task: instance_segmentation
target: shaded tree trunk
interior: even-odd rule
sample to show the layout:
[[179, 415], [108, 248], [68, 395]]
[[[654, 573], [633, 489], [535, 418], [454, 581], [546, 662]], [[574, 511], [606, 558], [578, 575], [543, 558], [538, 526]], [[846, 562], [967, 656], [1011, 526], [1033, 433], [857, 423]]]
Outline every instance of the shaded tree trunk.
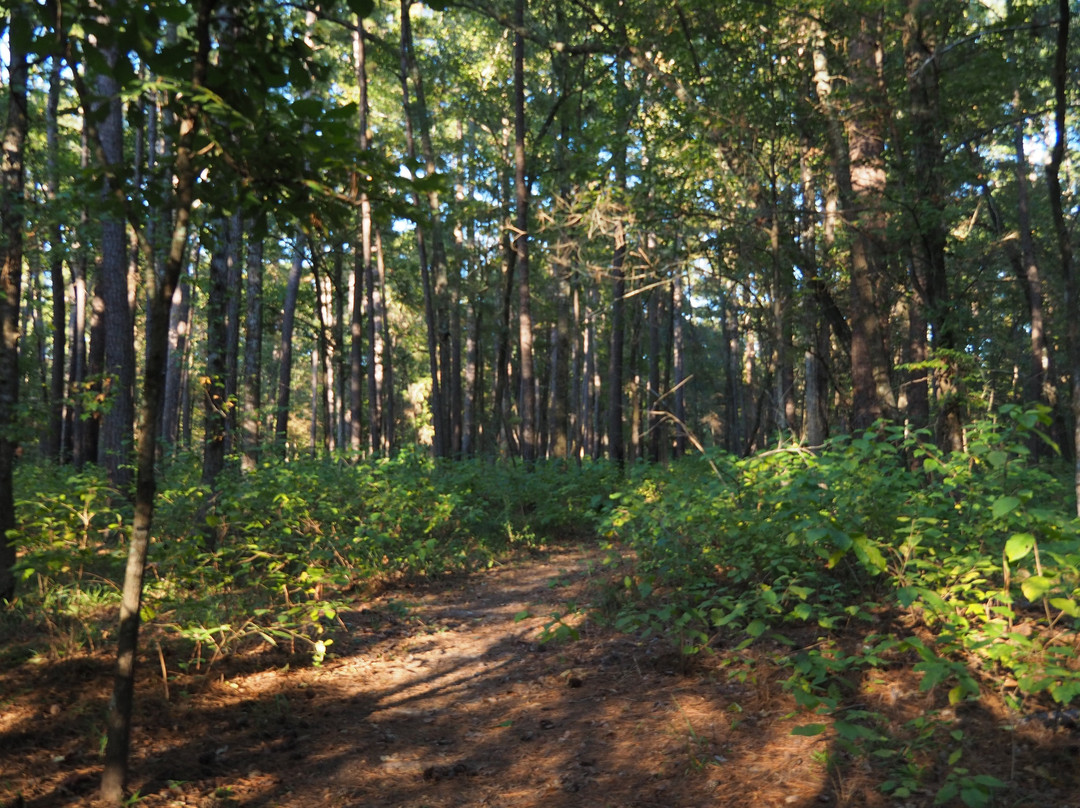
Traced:
[[[117, 209], [116, 198], [124, 193], [119, 184], [125, 170], [124, 151], [123, 114], [118, 84], [110, 73], [96, 76], [97, 95], [104, 100], [92, 104], [86, 111], [90, 116], [104, 115], [91, 140], [96, 140], [104, 162], [101, 168], [106, 174], [101, 221], [101, 285], [105, 308], [105, 351], [107, 395], [111, 403], [105, 413], [102, 424], [103, 461], [110, 481], [115, 487], [126, 490], [133, 481], [130, 464], [134, 418], [135, 359], [133, 319], [129, 294], [126, 227], [124, 217]], [[101, 49], [102, 56], [111, 70], [119, 59], [115, 46]]]
[[[14, 571], [17, 550], [14, 538], [16, 526], [13, 478], [17, 447], [15, 437], [18, 412], [19, 364], [19, 323], [24, 242], [25, 148], [28, 132], [27, 99], [28, 59], [17, 38], [8, 36], [9, 59], [7, 111], [0, 158], [0, 601], [10, 601], [15, 594], [16, 582]], [[30, 24], [27, 12], [15, 4], [11, 12], [10, 25], [21, 34], [30, 33], [22, 27]]]
[[57, 219], [51, 227], [50, 274], [52, 293], [52, 360], [49, 393], [49, 424], [42, 447], [46, 456], [58, 461], [63, 459], [63, 439], [67, 320], [66, 315], [66, 288], [63, 276], [63, 230], [56, 207], [60, 184], [58, 159], [59, 143], [57, 118], [60, 92], [60, 59], [53, 56], [49, 78], [49, 89], [46, 115], [47, 169], [48, 180], [47, 197]]
[[514, 48], [515, 189], [516, 207], [516, 228], [514, 242], [518, 292], [520, 400], [521, 433], [520, 438], [522, 460], [531, 464], [536, 458], [537, 422], [537, 397], [535, 389], [529, 255], [529, 188], [526, 180], [524, 54], [524, 0], [516, 0], [514, 14], [516, 29]]
[[254, 471], [259, 462], [261, 453], [260, 436], [262, 385], [261, 363], [263, 334], [262, 329], [262, 318], [263, 262], [264, 246], [262, 237], [253, 237], [249, 240], [247, 256], [247, 291], [244, 346], [243, 395], [241, 433], [242, 446], [241, 469], [246, 472]]
[[1069, 0], [1058, 0], [1059, 13], [1055, 55], [1052, 71], [1054, 94], [1054, 116], [1055, 140], [1046, 172], [1052, 217], [1065, 287], [1064, 309], [1067, 313], [1066, 339], [1073, 428], [1073, 443], [1074, 481], [1077, 513], [1080, 517], [1080, 317], [1076, 316], [1077, 306], [1080, 301], [1080, 280], [1077, 276], [1069, 227], [1065, 217], [1064, 196], [1060, 177], [1061, 167], [1064, 161], [1068, 133], [1066, 117], [1068, 108], [1067, 85], [1069, 79], [1068, 58], [1070, 11]]
[[[141, 601], [156, 492], [155, 463], [157, 423], [163, 392], [163, 382], [168, 343], [169, 306], [183, 264], [196, 178], [193, 148], [199, 115], [197, 101], [189, 100], [185, 105], [174, 165], [174, 224], [163, 279], [151, 289], [151, 303], [142, 399], [137, 437], [137, 459], [134, 516], [121, 600], [116, 672], [107, 720], [107, 738], [101, 798], [110, 805], [120, 805], [124, 799], [124, 787], [127, 777]], [[204, 85], [208, 63], [210, 19], [214, 0], [204, 0], [199, 4], [193, 33], [197, 48], [192, 63], [192, 86], [198, 88]], [[197, 91], [188, 98], [199, 98]]]
[[675, 435], [673, 450], [676, 458], [683, 456], [686, 452], [688, 439], [686, 428], [686, 399], [685, 395], [686, 375], [684, 355], [685, 355], [684, 299], [682, 271], [680, 267], [673, 276], [671, 306], [672, 332], [673, 407]]
[[[376, 341], [378, 330], [375, 318], [375, 306], [374, 271], [372, 265], [372, 214], [366, 175], [357, 177], [360, 202], [360, 248], [354, 268], [353, 294], [350, 324], [351, 339], [350, 350], [350, 427], [349, 444], [351, 452], [358, 458], [362, 449], [363, 437], [364, 341], [364, 326], [366, 321], [368, 416], [368, 449], [373, 454], [381, 450], [381, 408], [380, 373], [376, 367], [378, 356]], [[361, 18], [352, 36], [354, 69], [359, 95], [359, 133], [358, 146], [362, 160], [366, 159], [370, 148], [368, 126], [369, 107], [365, 32]]]
[[204, 421], [201, 483], [207, 490], [207, 498], [198, 511], [197, 527], [204, 539], [204, 547], [211, 553], [217, 549], [218, 530], [208, 525], [206, 519], [215, 509], [218, 496], [218, 478], [224, 468], [229, 427], [229, 400], [227, 392], [228, 354], [230, 337], [227, 319], [232, 308], [230, 284], [237, 261], [238, 216], [217, 220], [214, 229], [215, 244], [210, 263], [206, 306], [205, 370], [201, 378]]
[[287, 456], [288, 428], [290, 409], [292, 362], [292, 343], [299, 289], [303, 266], [303, 258], [305, 239], [303, 233], [297, 228], [295, 235], [292, 260], [286, 284], [285, 295], [281, 312], [281, 334], [279, 355], [280, 359], [275, 409], [275, 444], [278, 455], [283, 458]]

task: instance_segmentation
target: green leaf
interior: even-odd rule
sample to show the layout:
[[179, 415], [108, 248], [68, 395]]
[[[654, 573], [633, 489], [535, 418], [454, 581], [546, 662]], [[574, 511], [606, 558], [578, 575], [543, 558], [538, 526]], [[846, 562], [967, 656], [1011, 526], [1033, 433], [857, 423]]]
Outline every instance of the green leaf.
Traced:
[[972, 787], [966, 787], [961, 790], [960, 799], [969, 808], [983, 808], [990, 804], [990, 795], [985, 791], [980, 788]]
[[992, 506], [992, 514], [994, 518], [1000, 518], [1013, 510], [1020, 505], [1021, 501], [1017, 496], [1006, 495], [998, 498]]
[[1030, 533], [1018, 533], [1012, 535], [1006, 543], [1004, 550], [1007, 559], [1011, 562], [1013, 562], [1023, 558], [1031, 552], [1035, 544], [1036, 540], [1034, 535]]
[[767, 630], [768, 626], [763, 620], [755, 619], [746, 628], [746, 633], [754, 638], [758, 638]]
[[792, 729], [790, 734], [797, 736], [811, 737], [819, 735], [826, 730], [827, 725], [815, 723], [816, 724], [808, 724], [799, 726]]
[[1080, 618], [1080, 607], [1074, 599], [1058, 597], [1060, 598], [1051, 598], [1049, 602], [1055, 608], [1073, 618]]
[[1009, 456], [1007, 452], [1000, 450], [992, 450], [987, 455], [987, 460], [993, 468], [998, 469], [1003, 467], [1008, 462]]
[[1025, 597], [1030, 601], [1036, 601], [1042, 598], [1053, 586], [1054, 580], [1045, 576], [1037, 575], [1025, 579], [1021, 584], [1021, 589]]
[[875, 542], [871, 540], [865, 535], [861, 535], [853, 538], [853, 548], [856, 556], [864, 565], [869, 567], [878, 572], [882, 572], [886, 570], [887, 566], [887, 561]]

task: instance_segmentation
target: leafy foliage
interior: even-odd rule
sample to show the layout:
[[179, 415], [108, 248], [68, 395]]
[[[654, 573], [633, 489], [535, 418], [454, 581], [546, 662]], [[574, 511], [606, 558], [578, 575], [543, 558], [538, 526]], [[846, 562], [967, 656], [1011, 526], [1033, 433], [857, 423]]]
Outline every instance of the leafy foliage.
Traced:
[[[287, 463], [268, 463], [240, 478], [229, 476], [206, 515], [206, 528], [218, 532], [217, 552], [203, 550], [204, 526], [190, 523], [208, 492], [199, 483], [197, 458], [174, 463], [162, 484], [157, 512], [158, 543], [143, 603], [143, 618], [194, 643], [193, 660], [209, 647], [218, 656], [252, 638], [307, 647], [316, 661], [325, 656], [337, 613], [356, 587], [369, 588], [386, 578], [438, 574], [490, 564], [497, 554], [580, 533], [590, 523], [612, 482], [614, 470], [606, 465], [539, 464], [531, 474], [522, 468], [499, 468], [496, 474], [489, 463], [436, 462], [416, 450], [392, 459], [352, 465], [334, 460], [303, 458]], [[131, 520], [130, 507], [95, 474], [71, 475], [67, 469], [28, 464], [20, 469], [20, 487], [27, 492], [19, 504], [25, 550], [18, 565], [21, 577], [33, 581], [18, 607], [57, 626], [64, 622], [72, 630], [71, 649], [95, 645], [100, 629], [82, 605], [115, 607], [125, 558], [120, 535]]]

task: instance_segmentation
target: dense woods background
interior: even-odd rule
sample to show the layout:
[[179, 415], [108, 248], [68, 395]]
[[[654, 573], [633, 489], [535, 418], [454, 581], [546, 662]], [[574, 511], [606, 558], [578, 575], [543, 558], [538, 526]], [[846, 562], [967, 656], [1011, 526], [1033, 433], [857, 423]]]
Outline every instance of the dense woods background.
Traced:
[[[932, 429], [942, 445], [960, 446], [967, 419], [1007, 401], [1040, 402], [1054, 409], [1063, 439], [1070, 421], [1073, 196], [1069, 141], [1075, 76], [1067, 36], [1068, 3], [744, 3], [453, 5], [157, 4], [20, 5], [7, 16], [5, 243], [8, 353], [21, 332], [19, 363], [5, 359], [6, 456], [14, 444], [77, 465], [100, 461], [119, 485], [127, 481], [153, 292], [163, 275], [180, 198], [174, 174], [186, 104], [197, 104], [192, 211], [172, 297], [158, 431], [162, 455], [201, 445], [208, 484], [233, 456], [246, 468], [265, 455], [304, 451], [383, 455], [419, 440], [439, 456], [667, 458], [685, 451], [688, 439], [743, 454], [782, 439], [812, 444], [879, 418]], [[192, 78], [192, 60], [201, 44], [209, 48], [204, 80]], [[197, 42], [196, 14], [206, 12], [208, 42]]]
[[136, 503], [125, 612], [133, 647], [158, 472], [194, 451], [201, 468], [195, 526], [207, 551], [220, 540], [219, 492], [261, 465], [304, 455], [352, 460], [393, 457], [418, 444], [436, 458], [587, 461], [666, 461], [715, 448], [742, 457], [776, 445], [812, 446], [880, 423], [941, 452], [967, 450], [974, 423], [1013, 403], [1034, 406], [1027, 447], [1036, 458], [1075, 457], [1080, 406], [1080, 293], [1073, 254], [1077, 217], [1076, 50], [1070, 2], [865, 2], [553, 1], [249, 3], [38, 0], [8, 4], [3, 19], [3, 158], [0, 206], [0, 533], [0, 597], [14, 597], [19, 540], [13, 470], [35, 456], [78, 469], [103, 466], [110, 485]]

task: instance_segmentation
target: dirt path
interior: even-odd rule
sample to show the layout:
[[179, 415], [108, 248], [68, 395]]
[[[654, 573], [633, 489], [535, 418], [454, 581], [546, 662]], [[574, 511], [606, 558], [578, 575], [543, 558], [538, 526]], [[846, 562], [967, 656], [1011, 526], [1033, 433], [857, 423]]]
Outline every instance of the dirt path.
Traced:
[[[132, 772], [144, 806], [290, 806], [437, 808], [453, 806], [579, 807], [904, 805], [885, 797], [866, 773], [827, 766], [833, 751], [825, 737], [791, 736], [791, 728], [805, 722], [766, 666], [746, 666], [730, 657], [712, 657], [685, 676], [665, 639], [639, 640], [594, 625], [574, 610], [564, 619], [581, 637], [573, 642], [541, 642], [556, 613], [597, 600], [610, 573], [599, 550], [559, 550], [477, 573], [386, 593], [340, 616], [345, 626], [323, 667], [297, 666], [278, 654], [250, 654], [219, 663], [209, 677], [173, 675], [167, 701], [154, 654], [143, 664]], [[101, 654], [2, 681], [17, 690], [0, 702], [0, 805], [47, 806], [87, 805], [97, 784], [100, 716], [108, 682], [109, 659]], [[894, 681], [891, 695], [917, 714], [926, 696], [901, 690]], [[905, 804], [930, 805], [931, 795]]]

